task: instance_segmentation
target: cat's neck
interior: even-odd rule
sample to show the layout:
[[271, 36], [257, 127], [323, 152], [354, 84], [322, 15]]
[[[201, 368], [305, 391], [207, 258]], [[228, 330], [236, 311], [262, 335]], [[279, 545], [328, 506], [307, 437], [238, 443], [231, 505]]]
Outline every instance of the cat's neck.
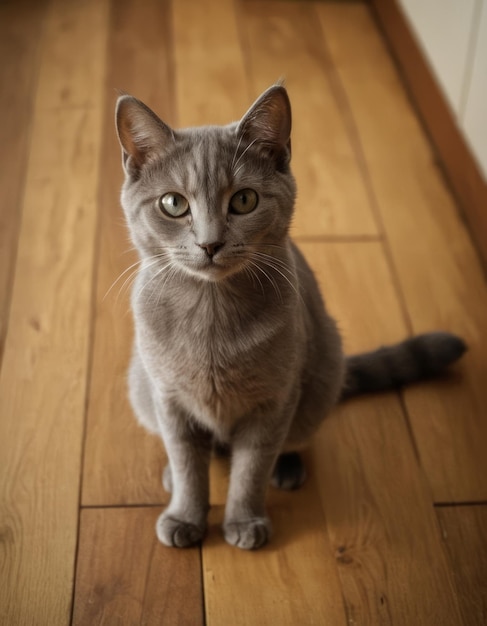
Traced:
[[257, 317], [294, 307], [298, 291], [294, 275], [290, 270], [284, 271], [281, 266], [272, 267], [268, 266], [252, 273], [244, 270], [217, 281], [212, 281], [192, 275], [184, 270], [163, 270], [153, 265], [148, 265], [140, 271], [133, 290], [132, 301], [134, 308], [142, 314], [151, 317], [170, 314], [182, 316], [193, 315], [202, 319], [206, 316], [209, 320], [217, 317], [230, 323], [237, 318]]

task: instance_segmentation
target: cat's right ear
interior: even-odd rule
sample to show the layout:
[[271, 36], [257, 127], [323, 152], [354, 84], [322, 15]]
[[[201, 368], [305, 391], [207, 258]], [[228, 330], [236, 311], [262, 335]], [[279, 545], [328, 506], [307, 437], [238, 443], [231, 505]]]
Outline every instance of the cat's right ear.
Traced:
[[116, 106], [116, 125], [118, 136], [122, 149], [123, 166], [127, 175], [138, 176], [143, 165], [159, 156], [163, 150], [166, 143], [174, 140], [173, 130], [161, 121], [144, 103], [129, 95], [119, 96]]

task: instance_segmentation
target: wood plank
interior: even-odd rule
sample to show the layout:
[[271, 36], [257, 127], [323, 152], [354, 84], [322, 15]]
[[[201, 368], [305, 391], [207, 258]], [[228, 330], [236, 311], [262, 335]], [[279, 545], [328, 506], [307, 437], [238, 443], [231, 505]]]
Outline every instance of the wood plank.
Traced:
[[383, 0], [373, 0], [374, 8], [392, 49], [398, 61], [413, 97], [441, 159], [441, 164], [445, 169], [449, 180], [453, 187], [460, 205], [463, 210], [470, 225], [470, 231], [486, 264], [487, 262], [487, 213], [485, 209], [487, 202], [487, 184], [477, 161], [464, 136], [437, 80], [433, 73], [421, 47], [411, 29], [410, 25], [397, 1]]
[[[0, 379], [0, 457], [3, 463], [0, 478], [0, 524], [2, 539], [3, 563], [0, 603], [3, 623], [15, 624], [36, 623], [63, 624], [68, 622], [71, 602], [77, 532], [81, 453], [90, 335], [91, 298], [97, 206], [95, 194], [98, 172], [100, 117], [96, 111], [56, 109], [45, 110], [36, 102], [34, 113], [30, 157], [26, 172], [25, 190], [10, 318]], [[48, 51], [52, 41], [42, 38], [40, 64], [50, 63]], [[93, 80], [83, 86], [101, 97], [101, 86]], [[104, 16], [106, 6], [104, 2], [97, 2], [98, 12]], [[54, 15], [58, 7], [52, 4], [48, 19]], [[103, 66], [103, 56], [96, 61]]]
[[225, 0], [179, 0], [172, 3], [174, 43], [174, 61], [176, 80], [177, 121], [179, 126], [186, 126], [216, 124], [225, 124], [240, 119], [251, 104], [243, 57], [239, 44], [239, 38], [233, 1]]
[[471, 349], [457, 369], [460, 374], [446, 382], [437, 381], [432, 389], [415, 388], [406, 392], [405, 399], [421, 458], [436, 501], [471, 501], [487, 499], [487, 460], [484, 443], [487, 437], [487, 422], [484, 418], [487, 396], [485, 373], [487, 369], [487, 292], [479, 262], [467, 233], [435, 164], [430, 148], [411, 109], [394, 67], [366, 7], [361, 5], [320, 4], [316, 6], [342, 86], [337, 86], [337, 97], [348, 98], [356, 125], [355, 138], [358, 152], [363, 155], [390, 244], [391, 254], [404, 296], [413, 332], [438, 328], [453, 331], [465, 338]]
[[166, 458], [161, 441], [145, 432], [136, 422], [127, 399], [126, 374], [132, 343], [132, 324], [129, 302], [130, 277], [136, 268], [125, 272], [136, 260], [135, 252], [131, 250], [119, 200], [119, 191], [123, 180], [120, 152], [113, 121], [116, 88], [132, 93], [159, 112], [170, 123], [173, 117], [173, 98], [166, 95], [173, 92], [170, 64], [170, 19], [167, 5], [156, 0], [139, 3], [134, 0], [112, 3], [105, 88], [105, 103], [102, 148], [103, 175], [99, 192], [99, 203], [103, 210], [100, 219], [99, 251], [96, 292], [95, 334], [86, 435], [82, 500], [85, 505], [149, 503], [163, 502], [168, 498], [162, 488], [161, 477]]
[[[317, 476], [331, 547], [337, 561], [349, 623], [411, 625], [462, 624], [448, 565], [444, 555], [429, 492], [416, 459], [402, 410], [394, 393], [355, 400], [341, 406], [326, 419], [312, 446], [313, 470]], [[336, 316], [345, 335], [347, 349], [353, 352], [396, 341], [405, 335], [405, 326], [394, 289], [393, 281], [381, 245], [371, 242], [348, 244], [304, 244], [300, 246], [315, 270], [332, 313]], [[424, 383], [424, 394], [433, 393], [435, 389]]]
[[0, 144], [3, 148], [0, 152], [0, 363], [2, 355], [8, 316], [20, 219], [24, 177], [27, 163], [30, 123], [38, 65], [37, 52], [46, 2], [42, 1], [25, 0], [21, 2], [3, 2], [0, 6], [0, 58], [4, 60], [0, 65], [0, 84], [5, 87], [0, 90]]
[[464, 622], [470, 626], [483, 626], [487, 621], [487, 505], [474, 505], [476, 506], [437, 507], [436, 511], [442, 531], [443, 538], [452, 566], [454, 578]]
[[40, 71], [36, 105], [38, 109], [46, 109], [54, 107], [79, 108], [96, 107], [99, 103], [99, 93], [91, 88], [92, 85], [100, 85], [103, 81], [105, 67], [102, 61], [106, 53], [106, 10], [101, 10], [97, 0], [86, 0], [82, 3], [75, 0], [50, 0], [50, 9], [44, 30], [44, 39], [46, 43], [43, 52], [43, 60]]
[[[57, 111], [36, 116], [33, 137], [33, 150], [29, 164], [9, 327], [0, 382], [0, 455], [3, 467], [0, 479], [2, 522], [7, 576], [0, 592], [11, 613], [11, 623], [21, 623], [21, 616], [35, 615], [46, 623], [64, 623], [69, 606], [76, 533], [82, 438], [90, 329], [91, 283], [96, 214], [97, 141], [100, 128], [98, 116], [84, 111]], [[24, 602], [26, 590], [29, 594], [29, 603]]]
[[274, 533], [270, 544], [255, 552], [240, 551], [225, 544], [221, 529], [223, 510], [221, 506], [212, 509], [210, 516], [210, 531], [203, 545], [203, 569], [205, 593], [206, 623], [210, 626], [229, 624], [236, 626], [278, 624], [293, 626], [297, 624], [326, 624], [332, 626], [344, 626], [346, 622], [344, 609], [335, 560], [331, 552], [326, 532], [326, 524], [317, 494], [316, 481], [311, 477], [302, 489], [296, 492], [286, 493], [271, 490], [269, 512], [274, 528]]
[[292, 229], [296, 236], [338, 235], [343, 236], [377, 236], [379, 232], [373, 213], [368, 192], [347, 133], [346, 122], [338, 103], [334, 98], [327, 65], [328, 60], [322, 45], [322, 33], [311, 3], [269, 2], [247, 2], [241, 11], [241, 27], [245, 35], [246, 51], [254, 97], [281, 77], [285, 78], [293, 109], [293, 133], [292, 137], [293, 169], [298, 185], [297, 211]]
[[86, 509], [82, 511], [81, 520], [73, 620], [74, 625], [121, 624], [173, 624], [195, 626], [203, 623], [203, 603], [200, 570], [200, 553], [198, 548], [179, 550], [164, 547], [158, 542], [154, 530], [159, 511], [152, 508]]

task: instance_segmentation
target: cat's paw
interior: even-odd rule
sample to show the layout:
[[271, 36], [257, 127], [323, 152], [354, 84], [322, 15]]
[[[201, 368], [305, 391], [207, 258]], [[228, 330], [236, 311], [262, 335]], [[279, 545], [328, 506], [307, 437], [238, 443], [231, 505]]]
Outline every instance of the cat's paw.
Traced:
[[162, 481], [164, 489], [169, 493], [172, 493], [173, 486], [172, 479], [172, 473], [170, 465], [168, 463], [163, 470]]
[[240, 521], [231, 521], [225, 522], [223, 527], [225, 540], [230, 544], [246, 550], [251, 550], [259, 548], [266, 544], [270, 537], [271, 531], [271, 525], [269, 519], [265, 517], [258, 517]]
[[198, 525], [179, 519], [163, 512], [159, 517], [156, 524], [156, 531], [158, 539], [167, 546], [183, 548], [193, 546], [202, 540], [206, 530], [206, 525]]
[[302, 486], [306, 478], [306, 471], [300, 455], [297, 453], [284, 453], [279, 456], [273, 471], [271, 480], [271, 484], [275, 487], [286, 490], [295, 490]]

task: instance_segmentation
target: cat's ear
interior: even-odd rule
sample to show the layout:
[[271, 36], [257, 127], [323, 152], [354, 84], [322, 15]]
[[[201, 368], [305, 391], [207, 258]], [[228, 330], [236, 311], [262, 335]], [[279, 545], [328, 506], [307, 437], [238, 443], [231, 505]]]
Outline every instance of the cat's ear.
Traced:
[[144, 103], [129, 95], [119, 96], [116, 106], [116, 126], [119, 140], [122, 148], [123, 166], [127, 175], [137, 175], [144, 164], [161, 154], [166, 143], [174, 139], [172, 129], [162, 122]]
[[265, 154], [276, 158], [279, 168], [288, 164], [291, 152], [291, 144], [290, 140], [291, 130], [291, 105], [285, 88], [281, 85], [274, 85], [265, 91], [256, 101], [241, 120], [237, 128], [237, 134], [245, 139], [247, 143], [253, 142], [256, 147], [262, 150]]

